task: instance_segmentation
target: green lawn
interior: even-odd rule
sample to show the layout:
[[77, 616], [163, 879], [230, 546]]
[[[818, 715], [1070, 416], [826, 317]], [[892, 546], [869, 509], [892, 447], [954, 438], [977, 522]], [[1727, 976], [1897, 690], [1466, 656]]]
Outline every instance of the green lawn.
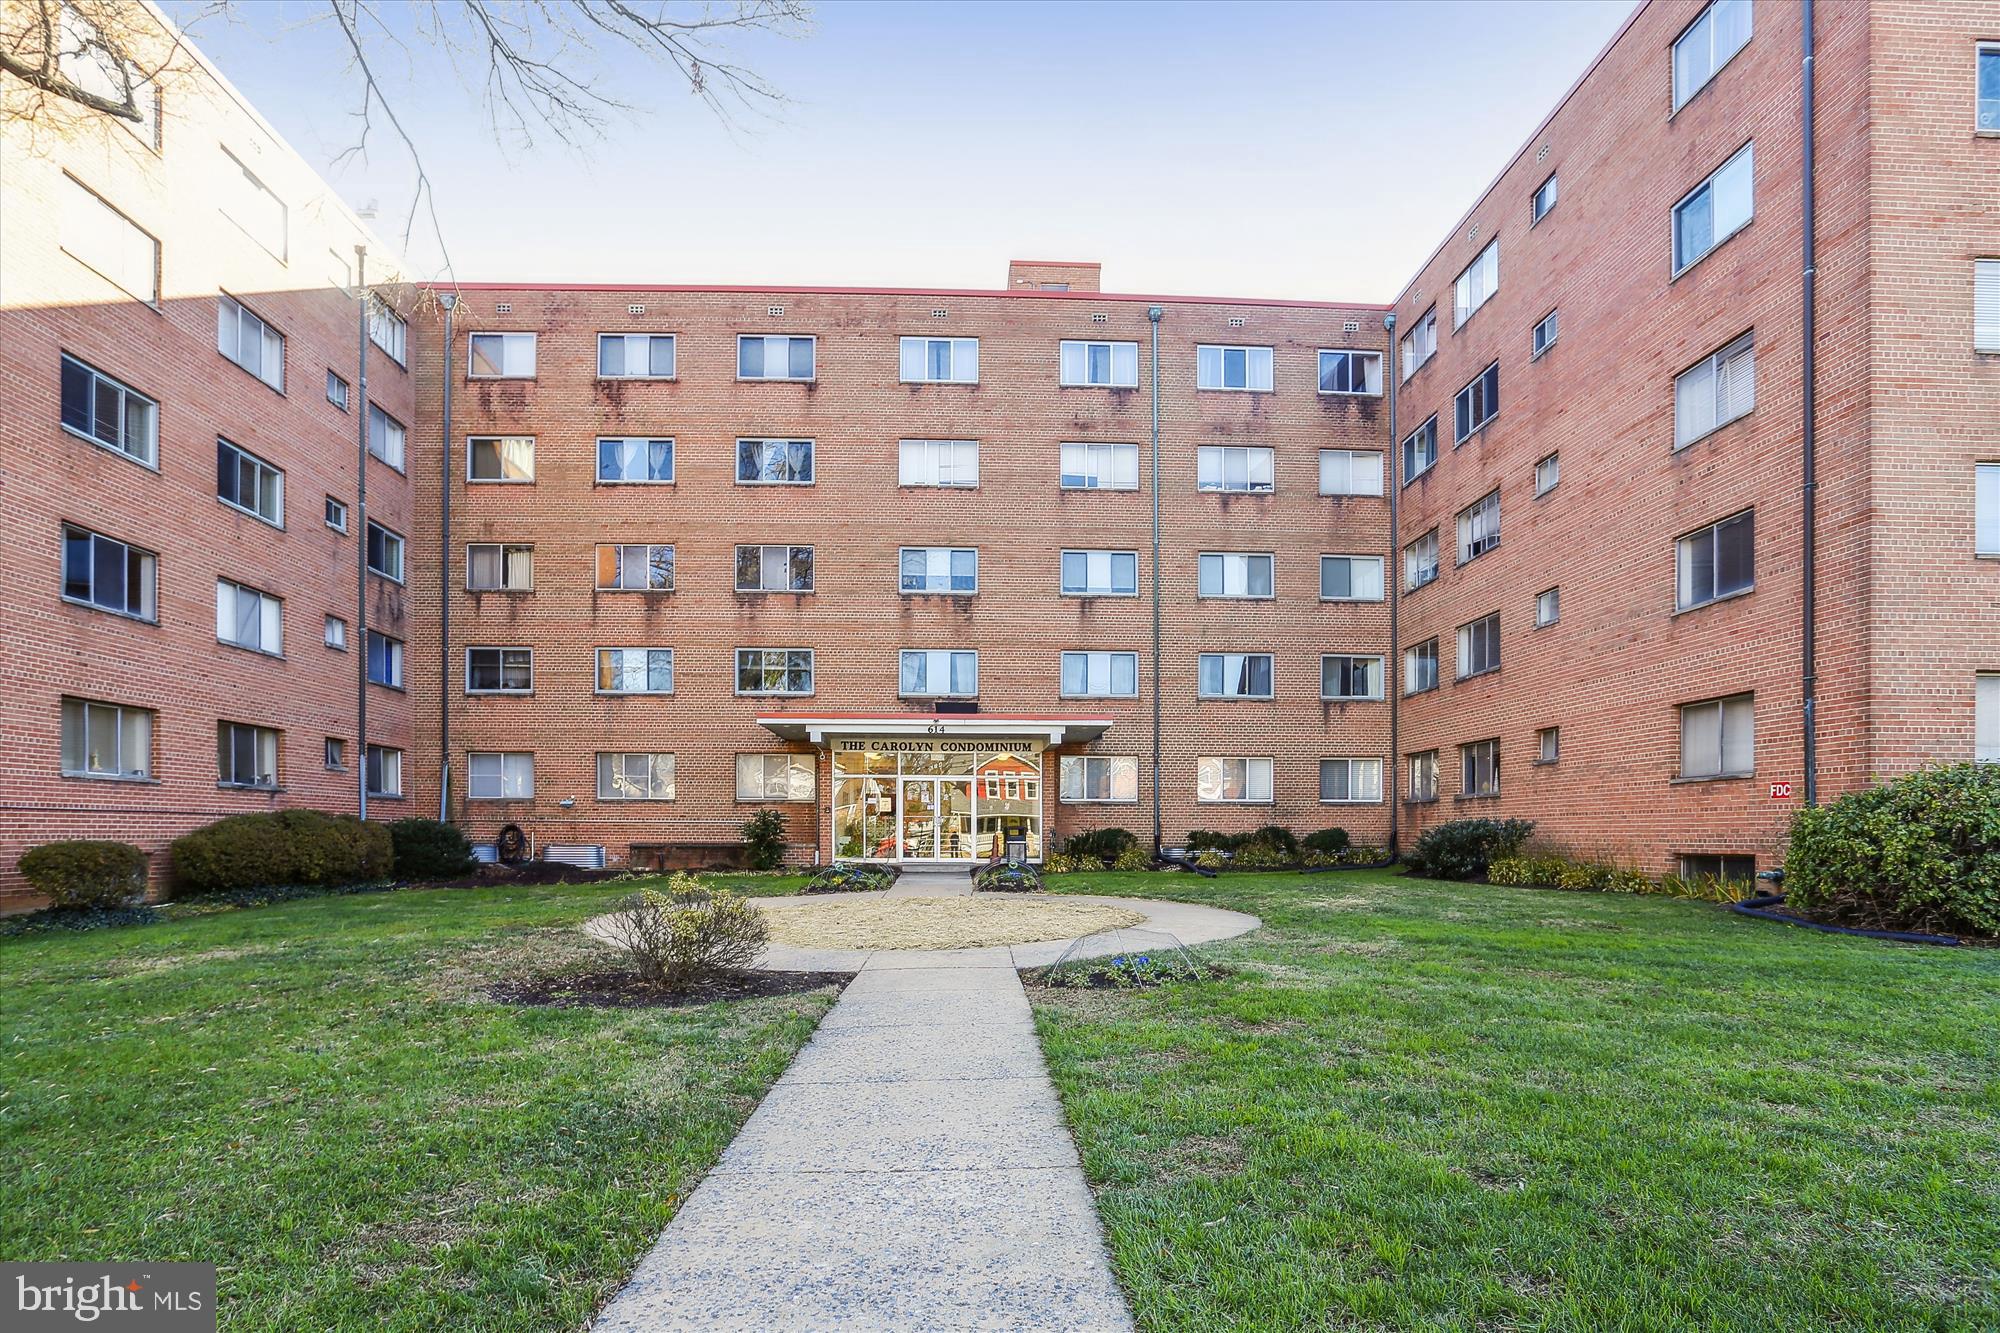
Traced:
[[[482, 998], [488, 981], [606, 959], [574, 929], [631, 885], [395, 892], [315, 899], [131, 928], [0, 941], [0, 1254], [9, 1259], [187, 1259], [219, 1263], [224, 1329], [436, 1328], [574, 1329], [623, 1278], [833, 1001], [831, 990], [676, 1010], [509, 1009]], [[754, 892], [784, 892], [795, 880], [744, 880]]]
[[1104, 1218], [1117, 1270], [1144, 1329], [1995, 1329], [2000, 1310], [2000, 950], [1914, 948], [1810, 934], [1679, 901], [1430, 883], [1375, 871], [1312, 876], [1085, 874], [1052, 879], [1056, 891], [1153, 895], [1239, 908], [1262, 916], [1265, 930], [1203, 951], [1234, 971], [1210, 983], [1152, 992], [1037, 992], [1037, 1023]]

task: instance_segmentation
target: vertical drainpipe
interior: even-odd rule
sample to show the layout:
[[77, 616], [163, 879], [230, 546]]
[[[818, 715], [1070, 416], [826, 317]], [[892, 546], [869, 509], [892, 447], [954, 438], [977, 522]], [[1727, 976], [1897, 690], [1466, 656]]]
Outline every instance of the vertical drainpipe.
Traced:
[[1399, 732], [1400, 681], [1399, 611], [1402, 571], [1397, 562], [1399, 555], [1399, 442], [1397, 436], [1397, 395], [1399, 366], [1394, 362], [1396, 317], [1393, 309], [1382, 317], [1387, 340], [1383, 356], [1385, 378], [1388, 382], [1388, 444], [1385, 453], [1384, 478], [1389, 500], [1389, 538], [1385, 561], [1385, 584], [1388, 593], [1389, 647], [1384, 659], [1384, 686], [1389, 702], [1389, 753], [1385, 764], [1384, 797], [1388, 801], [1389, 824], [1387, 855], [1395, 858], [1399, 845], [1399, 791], [1402, 781]]
[[1816, 284], [1814, 123], [1815, 107], [1814, 0], [1802, 0], [1802, 382], [1802, 703], [1804, 804], [1809, 807], [1818, 805], [1816, 713], [1816, 376], [1815, 353]]
[[449, 691], [451, 684], [450, 612], [451, 598], [450, 561], [451, 542], [450, 505], [452, 477], [452, 430], [453, 318], [458, 298], [454, 292], [441, 295], [444, 318], [442, 369], [442, 429], [440, 512], [441, 523], [440, 582], [440, 635], [441, 657], [440, 692], [440, 783], [438, 820], [442, 823], [449, 819], [450, 753]]
[[368, 819], [367, 762], [367, 688], [368, 684], [367, 571], [368, 524], [366, 483], [368, 456], [368, 397], [367, 364], [369, 297], [365, 274], [366, 246], [357, 244], [358, 339], [357, 478], [357, 716], [356, 758], [359, 818]]
[[1159, 858], [1163, 844], [1162, 793], [1162, 614], [1160, 464], [1161, 411], [1160, 384], [1160, 327], [1164, 312], [1160, 305], [1151, 305], [1146, 312], [1151, 325], [1151, 606], [1152, 628], [1151, 643], [1152, 723], [1151, 746], [1151, 783], [1154, 857]]

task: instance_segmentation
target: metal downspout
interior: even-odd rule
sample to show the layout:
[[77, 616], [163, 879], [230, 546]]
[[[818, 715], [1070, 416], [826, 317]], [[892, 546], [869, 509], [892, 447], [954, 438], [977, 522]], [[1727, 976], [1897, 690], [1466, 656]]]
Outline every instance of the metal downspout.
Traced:
[[445, 313], [442, 365], [442, 426], [440, 506], [441, 524], [440, 579], [440, 782], [438, 820], [442, 823], [449, 820], [450, 778], [450, 686], [452, 682], [450, 636], [451, 581], [450, 576], [451, 527], [453, 334], [456, 293], [444, 293], [439, 300]]
[[367, 699], [368, 677], [367, 564], [368, 526], [366, 481], [368, 456], [368, 394], [367, 363], [369, 296], [365, 275], [366, 245], [357, 245], [358, 340], [357, 479], [357, 708], [356, 761], [359, 817], [365, 821], [368, 816], [367, 764]]
[[1814, 153], [1815, 83], [1814, 0], [1802, 0], [1802, 382], [1802, 703], [1804, 802], [1809, 808], [1818, 804], [1816, 709], [1816, 369], [1815, 360], [1816, 286], [1815, 158]]
[[1384, 796], [1388, 803], [1389, 823], [1387, 854], [1393, 860], [1399, 848], [1400, 787], [1403, 780], [1399, 735], [1400, 683], [1399, 613], [1402, 571], [1399, 563], [1399, 442], [1397, 438], [1397, 398], [1399, 365], [1394, 361], [1396, 316], [1392, 310], [1384, 315], [1382, 322], [1389, 339], [1382, 358], [1388, 386], [1388, 437], [1384, 473], [1389, 503], [1389, 541], [1385, 559], [1385, 583], [1388, 594], [1389, 631], [1390, 645], [1384, 660], [1384, 688], [1389, 700], [1389, 754], [1385, 765]]
[[1151, 674], [1152, 690], [1151, 783], [1154, 857], [1159, 858], [1163, 846], [1162, 783], [1162, 617], [1160, 463], [1161, 425], [1160, 370], [1160, 327], [1164, 312], [1160, 305], [1151, 305], [1146, 312], [1151, 325], [1151, 621]]

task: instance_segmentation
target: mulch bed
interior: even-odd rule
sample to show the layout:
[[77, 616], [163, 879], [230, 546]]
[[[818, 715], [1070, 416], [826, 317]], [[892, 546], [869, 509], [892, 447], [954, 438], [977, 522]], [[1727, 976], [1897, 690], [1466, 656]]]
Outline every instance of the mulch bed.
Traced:
[[622, 970], [602, 970], [559, 974], [499, 983], [488, 988], [488, 997], [500, 1003], [537, 1007], [576, 1008], [677, 1008], [697, 1006], [722, 1001], [795, 994], [831, 986], [843, 987], [855, 975], [850, 972], [794, 972], [750, 971], [731, 973], [678, 990], [668, 990], [642, 980], [634, 973]]
[[587, 869], [564, 864], [537, 860], [511, 865], [499, 863], [484, 863], [474, 872], [454, 879], [427, 883], [426, 887], [462, 888], [509, 885], [550, 885], [595, 883], [629, 873], [626, 868]]

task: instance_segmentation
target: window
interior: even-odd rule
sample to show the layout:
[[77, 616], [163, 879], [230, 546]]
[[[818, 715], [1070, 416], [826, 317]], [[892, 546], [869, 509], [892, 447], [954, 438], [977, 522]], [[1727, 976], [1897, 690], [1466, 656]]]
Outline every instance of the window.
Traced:
[[675, 796], [675, 756], [670, 753], [600, 753], [596, 754], [597, 776], [597, 798], [602, 801], [625, 800], [673, 800]]
[[1407, 379], [1430, 360], [1437, 350], [1437, 314], [1434, 306], [1425, 313], [1400, 341], [1403, 379]]
[[738, 378], [745, 380], [811, 380], [815, 377], [816, 339], [810, 336], [776, 336], [738, 335]]
[[904, 650], [900, 652], [899, 694], [908, 697], [970, 697], [978, 694], [978, 657], [976, 651], [928, 650]]
[[1541, 728], [1536, 732], [1538, 751], [1537, 763], [1544, 765], [1556, 764], [1559, 760], [1560, 752], [1560, 736], [1558, 727]]
[[159, 242], [74, 177], [63, 176], [59, 241], [64, 251], [135, 298], [151, 305], [159, 302]]
[[371, 572], [399, 583], [404, 580], [404, 541], [402, 537], [370, 519], [367, 525], [367, 567]]
[[670, 438], [598, 438], [597, 482], [604, 484], [669, 483], [674, 481], [674, 440]]
[[371, 295], [368, 302], [368, 335], [371, 342], [399, 366], [406, 365], [407, 323], [378, 295]]
[[348, 530], [348, 508], [345, 502], [331, 496], [325, 497], [324, 512], [326, 526], [336, 532], [345, 535]]
[[534, 773], [533, 754], [524, 752], [502, 753], [469, 752], [467, 756], [468, 800], [504, 800], [531, 799], [534, 794]]
[[1531, 335], [1531, 359], [1538, 358], [1557, 341], [1559, 329], [1559, 310], [1552, 310], [1534, 326]]
[[1273, 489], [1273, 452], [1270, 448], [1205, 446], [1198, 448], [1198, 490], [1206, 492], [1243, 493], [1270, 493]]
[[1378, 759], [1348, 758], [1326, 758], [1319, 762], [1319, 800], [1323, 803], [1374, 803], [1382, 800], [1381, 777], [1382, 762]]
[[976, 440], [901, 440], [899, 447], [899, 485], [909, 487], [977, 487], [979, 478], [979, 446]]
[[1437, 529], [1433, 529], [1403, 547], [1405, 591], [1413, 591], [1437, 579], [1439, 575], [1439, 541]]
[[1753, 219], [1753, 146], [1748, 144], [1672, 208], [1674, 273], [1678, 276]]
[[1436, 801], [1438, 794], [1438, 751], [1431, 750], [1410, 754], [1408, 758], [1408, 796], [1411, 801]]
[[1323, 394], [1381, 395], [1382, 358], [1381, 353], [1322, 349], [1318, 351], [1318, 391]]
[[148, 467], [158, 467], [157, 408], [155, 401], [66, 354], [60, 360], [60, 423], [68, 431], [124, 455]]
[[224, 147], [221, 210], [274, 257], [283, 262], [287, 257], [287, 206], [231, 151]]
[[1742, 695], [1684, 705], [1681, 709], [1681, 756], [1679, 776], [1683, 779], [1748, 776], [1754, 771], [1754, 721], [1753, 694]]
[[810, 546], [766, 545], [738, 545], [735, 549], [735, 591], [740, 592], [780, 592], [809, 593], [814, 591], [814, 548]]
[[146, 78], [138, 65], [113, 47], [98, 28], [71, 3], [60, 5], [61, 30], [58, 73], [83, 89], [117, 106], [129, 103], [140, 117], [137, 122], [118, 117], [114, 120], [149, 148], [158, 149], [159, 97], [157, 86]]
[[760, 439], [737, 440], [737, 482], [747, 484], [812, 484], [814, 480], [814, 441], [808, 440]]
[[1456, 279], [1454, 294], [1454, 329], [1460, 327], [1496, 293], [1498, 284], [1499, 244], [1497, 237], [1491, 241]]
[[506, 693], [528, 693], [533, 691], [533, 651], [528, 648], [473, 647], [466, 649], [464, 689], [467, 694]]
[[1321, 449], [1319, 453], [1319, 491], [1321, 495], [1379, 496], [1383, 495], [1384, 459], [1380, 452], [1334, 449]]
[[1137, 592], [1137, 553], [1129, 551], [1095, 550], [1064, 550], [1061, 554], [1060, 590], [1062, 594], [1078, 596], [1135, 596]]
[[401, 690], [404, 683], [404, 642], [371, 629], [366, 631], [367, 678], [370, 683]]
[[220, 295], [218, 299], [217, 339], [220, 353], [280, 393], [284, 391], [284, 337], [228, 295]]
[[1273, 349], [1268, 347], [1197, 345], [1197, 388], [1203, 390], [1269, 391], [1273, 388]]
[[1500, 493], [1497, 488], [1457, 514], [1458, 547], [1457, 564], [1463, 565], [1498, 546], [1500, 540], [1501, 526]]
[[1131, 756], [1068, 755], [1059, 759], [1059, 797], [1065, 803], [1135, 803], [1138, 798], [1138, 760]]
[[329, 368], [326, 379], [326, 393], [328, 401], [343, 412], [349, 411], [349, 383]]
[[346, 742], [339, 738], [327, 737], [324, 744], [324, 766], [331, 771], [346, 771]]
[[1753, 336], [1747, 333], [1678, 376], [1675, 382], [1675, 449], [1681, 448], [1752, 411], [1755, 397]]
[[217, 494], [223, 503], [277, 527], [282, 527], [283, 475], [281, 471], [225, 439], [217, 438]]
[[1385, 596], [1385, 560], [1379, 556], [1322, 555], [1320, 562], [1320, 596], [1322, 601], [1382, 601]]
[[279, 732], [270, 728], [224, 721], [218, 724], [219, 785], [271, 789], [277, 787]]
[[65, 776], [141, 780], [151, 777], [151, 753], [154, 716], [152, 711], [65, 696], [61, 702], [61, 771]]
[[1500, 647], [1499, 616], [1497, 611], [1458, 628], [1457, 679], [1463, 679], [1496, 670], [1500, 667]]
[[1199, 697], [1206, 699], [1268, 699], [1273, 697], [1273, 657], [1269, 654], [1205, 653], [1199, 655]]
[[607, 334], [598, 336], [598, 377], [605, 379], [672, 379], [676, 373], [676, 337], [671, 334]]
[[978, 383], [978, 340], [974, 338], [947, 338], [903, 337], [900, 341], [900, 380], [905, 383]]
[[325, 617], [324, 642], [326, 647], [338, 651], [345, 651], [347, 647], [347, 622], [341, 618], [330, 614]]
[[809, 649], [738, 648], [736, 652], [737, 693], [747, 695], [803, 695], [812, 693], [814, 686], [814, 651]]
[[1720, 881], [1753, 881], [1756, 875], [1754, 855], [1740, 855], [1682, 854], [1678, 859], [1680, 876], [1689, 879], [1706, 879]]
[[282, 653], [281, 606], [279, 599], [227, 580], [218, 580], [216, 592], [216, 633], [218, 641], [274, 656]]
[[537, 367], [537, 334], [525, 332], [473, 333], [469, 336], [468, 378], [534, 378]]
[[1977, 85], [1976, 128], [1983, 132], [2000, 132], [2000, 44], [1981, 44], [1977, 49]]
[[2000, 352], [2000, 259], [1978, 259], [1974, 263], [1974, 351], [1979, 352]]
[[1378, 700], [1383, 698], [1384, 663], [1381, 656], [1323, 655], [1321, 659], [1322, 671], [1321, 698], [1327, 700]]
[[976, 548], [902, 547], [899, 552], [899, 591], [908, 594], [969, 594], [977, 592], [978, 554]]
[[1672, 52], [1673, 108], [1676, 112], [1714, 76], [1716, 72], [1747, 43], [1752, 34], [1752, 0], [1714, 0], [1675, 42]]
[[1559, 483], [1559, 454], [1553, 453], [1537, 461], [1535, 468], [1535, 495], [1539, 497], [1553, 490]]
[[1269, 598], [1274, 596], [1274, 558], [1269, 554], [1201, 553], [1199, 560], [1198, 595], [1202, 597], [1233, 598]]
[[1754, 586], [1754, 511], [1747, 511], [1684, 536], [1677, 541], [1677, 610], [1685, 610], [1705, 605], [1730, 595], [1751, 590]]
[[533, 592], [533, 546], [523, 544], [477, 543], [467, 545], [465, 574], [466, 590], [472, 592], [498, 591], [509, 592]]
[[1137, 444], [1097, 443], [1063, 443], [1060, 447], [1060, 486], [1064, 489], [1097, 489], [1136, 490], [1138, 486], [1139, 452]]
[[403, 425], [384, 411], [376, 404], [371, 402], [368, 407], [368, 452], [400, 473], [404, 468], [406, 432]]
[[1535, 623], [1538, 628], [1556, 624], [1560, 618], [1560, 599], [1559, 588], [1552, 587], [1537, 594], [1535, 606]]
[[1404, 654], [1405, 676], [1404, 692], [1406, 697], [1439, 688], [1439, 642], [1435, 637], [1420, 644], [1406, 649]]
[[1531, 195], [1531, 226], [1537, 223], [1551, 211], [1557, 202], [1558, 194], [1558, 181], [1556, 173], [1552, 173]]
[[83, 529], [65, 526], [63, 530], [63, 598], [141, 620], [152, 621], [156, 613], [156, 556], [152, 553]]
[[1974, 721], [1974, 758], [1977, 763], [2000, 763], [2000, 673], [1983, 673], [1975, 675]]
[[1402, 447], [1403, 481], [1405, 485], [1431, 469], [1438, 460], [1437, 419], [1434, 413], [1404, 440]]
[[596, 650], [596, 691], [605, 694], [671, 694], [674, 689], [674, 654], [670, 647], [637, 647], [633, 648], [600, 648]]
[[1979, 555], [2000, 555], [2000, 462], [1976, 464], [1975, 469], [1975, 553]]
[[736, 755], [736, 800], [740, 802], [811, 802], [816, 796], [816, 761], [814, 755], [789, 753], [755, 753]]
[[1138, 380], [1138, 344], [1134, 342], [1064, 340], [1059, 343], [1059, 385], [1073, 387], [1113, 387], [1136, 388]]
[[1138, 655], [1130, 652], [1068, 651], [1060, 655], [1061, 696], [1067, 698], [1136, 698], [1138, 694]]
[[1272, 777], [1273, 761], [1267, 758], [1200, 757], [1197, 761], [1197, 798], [1199, 802], [1271, 803], [1273, 788]]
[[513, 483], [531, 483], [534, 479], [536, 439], [532, 437], [470, 437], [467, 443], [467, 481], [472, 482]]
[[403, 795], [402, 780], [403, 754], [402, 750], [369, 743], [365, 748], [366, 782], [367, 792], [372, 797], [399, 798]]
[[1460, 445], [1492, 420], [1499, 409], [1499, 368], [1497, 361], [1461, 389], [1455, 397], [1455, 442]]
[[596, 587], [600, 590], [617, 590], [669, 592], [674, 590], [675, 547], [670, 544], [605, 544], [596, 546]]
[[1462, 768], [1462, 794], [1471, 797], [1497, 796], [1499, 792], [1500, 761], [1498, 739], [1489, 739], [1461, 746]]

